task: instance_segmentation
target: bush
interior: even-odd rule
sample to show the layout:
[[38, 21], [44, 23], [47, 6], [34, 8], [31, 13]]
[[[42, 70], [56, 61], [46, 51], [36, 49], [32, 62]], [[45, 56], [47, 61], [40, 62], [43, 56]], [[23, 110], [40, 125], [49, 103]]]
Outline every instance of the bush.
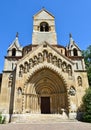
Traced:
[[86, 92], [86, 93], [83, 98], [84, 111], [85, 111], [83, 115], [83, 121], [88, 122], [90, 122], [91, 124], [91, 88], [89, 88]]
[[4, 124], [5, 120], [5, 117], [4, 116], [0, 114], [0, 124]]

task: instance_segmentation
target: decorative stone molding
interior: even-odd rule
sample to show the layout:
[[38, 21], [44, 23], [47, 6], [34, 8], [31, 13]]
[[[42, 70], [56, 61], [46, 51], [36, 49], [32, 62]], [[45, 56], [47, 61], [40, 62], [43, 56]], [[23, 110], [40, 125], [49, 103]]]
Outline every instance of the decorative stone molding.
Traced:
[[64, 73], [68, 73], [69, 76], [72, 76], [72, 66], [71, 65], [66, 63], [67, 62], [62, 61], [62, 59], [61, 58], [57, 58], [57, 56], [52, 54], [53, 53], [48, 53], [47, 49], [46, 51], [45, 49], [42, 53], [38, 53], [38, 55], [33, 55], [35, 56], [29, 59], [29, 60], [24, 62], [24, 64], [22, 64], [18, 67], [20, 67], [19, 70], [19, 77], [22, 77], [23, 73], [25, 73], [29, 72], [29, 69], [33, 69], [36, 65], [36, 67], [41, 64], [44, 64], [44, 62], [47, 62], [47, 64], [50, 63], [55, 66], [57, 67], [55, 68], [60, 68]]

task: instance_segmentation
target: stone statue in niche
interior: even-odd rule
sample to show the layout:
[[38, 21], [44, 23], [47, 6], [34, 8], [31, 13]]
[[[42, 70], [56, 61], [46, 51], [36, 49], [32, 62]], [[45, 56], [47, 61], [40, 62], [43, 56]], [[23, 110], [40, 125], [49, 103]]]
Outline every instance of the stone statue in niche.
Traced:
[[53, 54], [49, 53], [48, 60], [49, 63], [52, 63], [52, 55]]
[[58, 59], [58, 67], [61, 68], [62, 64], [62, 63], [61, 59]]
[[33, 60], [31, 58], [29, 61], [29, 68], [30, 70], [33, 66]]
[[71, 76], [72, 76], [72, 71], [71, 66], [68, 66], [68, 75]]
[[38, 62], [41, 63], [43, 62], [43, 57], [41, 53], [39, 53], [38, 56]]
[[62, 71], [65, 72], [66, 72], [66, 64], [64, 62], [62, 65]]
[[27, 73], [28, 71], [28, 63], [25, 63], [24, 72]]
[[11, 74], [10, 73], [9, 78], [8, 87], [12, 87], [13, 79], [13, 75]]
[[43, 57], [44, 61], [47, 61], [47, 51], [44, 51], [43, 53]]
[[22, 77], [23, 73], [23, 65], [20, 66], [19, 77]]
[[56, 65], [57, 65], [57, 58], [54, 56], [52, 60], [53, 64]]
[[34, 56], [34, 65], [37, 65], [38, 63], [38, 61], [37, 56]]
[[17, 94], [20, 95], [22, 94], [22, 89], [19, 87], [17, 91]]
[[22, 71], [20, 69], [19, 73], [19, 77], [22, 77]]
[[73, 96], [76, 94], [76, 91], [74, 87], [70, 87], [69, 92], [70, 95]]
[[82, 86], [82, 79], [79, 75], [78, 78], [78, 86]]
[[12, 87], [12, 82], [11, 79], [8, 83], [8, 87]]

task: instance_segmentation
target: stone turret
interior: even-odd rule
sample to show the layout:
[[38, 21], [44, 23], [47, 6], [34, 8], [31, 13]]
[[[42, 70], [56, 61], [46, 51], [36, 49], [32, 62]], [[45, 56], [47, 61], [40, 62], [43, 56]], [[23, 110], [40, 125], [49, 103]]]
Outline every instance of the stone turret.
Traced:
[[33, 28], [32, 43], [33, 45], [37, 45], [43, 43], [45, 41], [52, 45], [56, 45], [57, 43], [57, 39], [55, 29], [55, 20], [54, 16], [47, 11], [43, 8], [43, 9], [36, 14], [34, 15], [33, 20]]
[[7, 56], [22, 56], [22, 47], [20, 45], [18, 38], [18, 34], [17, 32], [16, 37], [15, 39], [9, 47], [7, 51]]
[[74, 40], [73, 41], [72, 34], [69, 34], [69, 44], [67, 50], [68, 48], [68, 56], [82, 56], [81, 50], [80, 49]]
[[5, 56], [5, 60], [4, 71], [12, 71], [14, 69], [19, 58], [22, 57], [22, 47], [20, 45], [18, 38], [18, 34], [17, 32], [15, 39], [12, 43], [7, 50], [7, 56]]

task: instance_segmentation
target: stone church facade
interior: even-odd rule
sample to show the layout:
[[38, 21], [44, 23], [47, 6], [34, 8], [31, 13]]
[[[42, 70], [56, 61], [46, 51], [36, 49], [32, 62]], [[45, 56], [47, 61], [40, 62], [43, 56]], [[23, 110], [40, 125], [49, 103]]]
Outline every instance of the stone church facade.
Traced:
[[7, 55], [5, 57], [5, 61], [3, 73], [0, 76], [0, 111], [5, 114], [27, 114], [25, 113], [34, 114], [43, 114], [41, 113], [48, 114], [61, 114], [63, 110], [64, 110], [68, 117], [73, 113], [77, 113], [78, 110], [82, 102], [82, 98], [84, 94], [86, 89], [88, 88], [88, 84], [87, 73], [85, 67], [84, 59], [82, 55], [81, 51], [73, 39], [71, 33], [69, 39], [69, 44], [65, 47], [62, 46], [57, 44], [57, 37], [55, 29], [55, 20], [54, 16], [44, 9], [43, 9], [33, 16], [33, 25], [32, 44], [28, 45], [24, 47], [21, 47], [18, 38], [18, 34], [17, 34], [15, 39], [9, 47], [7, 51]]

